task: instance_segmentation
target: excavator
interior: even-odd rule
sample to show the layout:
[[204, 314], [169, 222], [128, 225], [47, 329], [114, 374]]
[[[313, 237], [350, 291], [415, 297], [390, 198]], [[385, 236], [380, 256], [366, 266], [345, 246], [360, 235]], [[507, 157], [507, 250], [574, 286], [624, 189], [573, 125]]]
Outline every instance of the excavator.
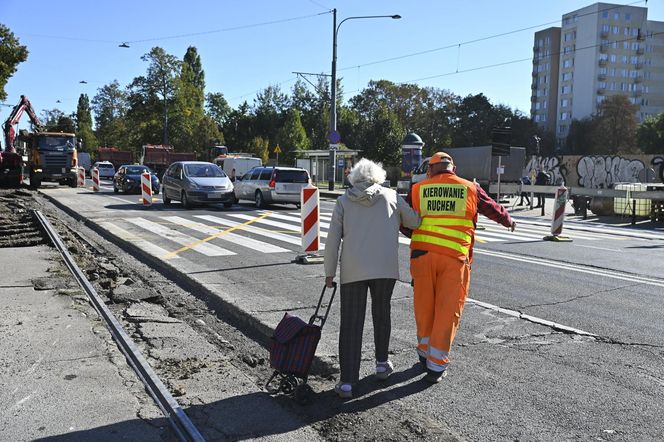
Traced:
[[[34, 188], [40, 187], [42, 181], [49, 181], [76, 187], [77, 183], [76, 175], [77, 161], [76, 138], [74, 133], [52, 132], [47, 132], [35, 112], [28, 98], [22, 94], [20, 101], [12, 110], [9, 116], [2, 126], [5, 140], [4, 149], [0, 149], [0, 183], [14, 187], [20, 187], [27, 175], [30, 180], [30, 186]], [[17, 136], [15, 128], [24, 112], [27, 112], [32, 124], [34, 133], [21, 129]]]

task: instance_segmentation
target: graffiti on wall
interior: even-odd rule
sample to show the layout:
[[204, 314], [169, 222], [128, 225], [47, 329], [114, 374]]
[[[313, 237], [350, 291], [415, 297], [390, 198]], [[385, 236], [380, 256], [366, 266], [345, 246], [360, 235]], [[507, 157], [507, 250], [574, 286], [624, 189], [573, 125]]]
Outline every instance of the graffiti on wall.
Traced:
[[638, 182], [645, 169], [644, 163], [639, 160], [632, 160], [617, 156], [583, 156], [579, 161], [577, 166], [578, 180], [578, 186], [588, 188], [610, 188], [614, 183], [623, 182]]
[[658, 166], [659, 168], [658, 174], [660, 182], [664, 183], [664, 157], [659, 156], [655, 156], [651, 161], [651, 164], [655, 170]]
[[560, 157], [533, 157], [528, 161], [525, 170], [530, 176], [532, 171], [548, 171], [551, 176], [552, 174], [552, 183], [561, 184], [567, 181], [567, 169], [561, 162]]

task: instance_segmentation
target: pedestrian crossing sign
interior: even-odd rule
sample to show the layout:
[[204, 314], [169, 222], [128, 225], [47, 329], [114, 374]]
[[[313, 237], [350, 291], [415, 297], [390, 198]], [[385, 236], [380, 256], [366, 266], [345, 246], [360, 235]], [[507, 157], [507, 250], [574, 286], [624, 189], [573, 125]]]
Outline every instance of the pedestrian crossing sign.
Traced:
[[276, 154], [278, 154], [282, 152], [279, 145], [277, 145], [274, 150], [273, 152]]

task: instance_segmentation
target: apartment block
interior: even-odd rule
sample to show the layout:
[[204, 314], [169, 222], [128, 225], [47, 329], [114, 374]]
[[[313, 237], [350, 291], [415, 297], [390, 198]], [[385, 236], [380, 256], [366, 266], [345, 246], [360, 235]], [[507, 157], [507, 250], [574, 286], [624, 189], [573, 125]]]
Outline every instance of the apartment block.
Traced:
[[596, 112], [599, 104], [609, 96], [621, 94], [627, 96], [632, 103], [639, 106], [636, 116], [640, 123], [648, 116], [664, 112], [664, 22], [647, 21], [647, 8], [603, 3], [597, 3], [563, 15], [561, 28], [553, 27], [535, 33], [534, 46], [531, 118], [543, 129], [554, 132], [561, 143], [567, 137], [572, 120], [591, 116]]

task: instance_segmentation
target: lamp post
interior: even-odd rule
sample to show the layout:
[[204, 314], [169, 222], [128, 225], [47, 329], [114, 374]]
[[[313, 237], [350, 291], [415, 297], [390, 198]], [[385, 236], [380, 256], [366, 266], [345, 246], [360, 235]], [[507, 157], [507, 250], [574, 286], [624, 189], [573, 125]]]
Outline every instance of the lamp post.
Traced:
[[[346, 21], [356, 19], [366, 19], [383, 18], [400, 19], [401, 15], [379, 15], [353, 16], [345, 18], [337, 25], [337, 11], [336, 8], [332, 10], [333, 14], [333, 50], [331, 76], [331, 91], [330, 130], [330, 137], [337, 137], [336, 131], [337, 127], [336, 104], [336, 72], [337, 50], [337, 37], [340, 26]], [[329, 190], [334, 190], [335, 181], [336, 159], [336, 150], [330, 145], [329, 154], [328, 180], [329, 186]]]

